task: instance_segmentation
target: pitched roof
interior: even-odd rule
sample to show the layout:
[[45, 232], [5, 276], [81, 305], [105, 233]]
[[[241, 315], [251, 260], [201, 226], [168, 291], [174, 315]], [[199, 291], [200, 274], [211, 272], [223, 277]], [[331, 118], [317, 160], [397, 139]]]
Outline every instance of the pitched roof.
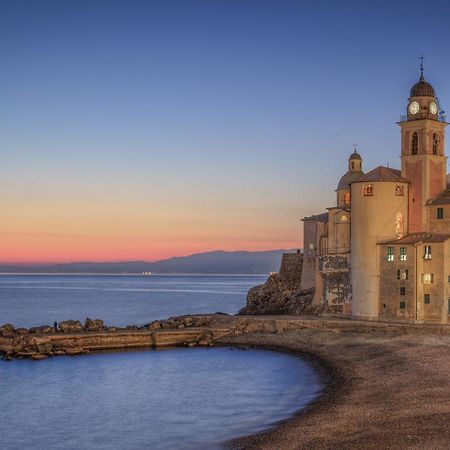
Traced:
[[450, 188], [443, 192], [433, 199], [428, 201], [427, 204], [430, 205], [443, 205], [450, 204]]
[[391, 168], [382, 166], [378, 166], [378, 167], [374, 169], [367, 173], [357, 180], [357, 182], [374, 182], [379, 181], [400, 182], [409, 182], [401, 177], [401, 171], [396, 169]]
[[329, 212], [325, 213], [314, 215], [307, 217], [305, 217], [301, 220], [304, 221], [315, 221], [325, 223], [329, 222], [328, 221], [328, 213]]
[[435, 243], [444, 242], [449, 239], [450, 239], [450, 235], [445, 234], [423, 233], [412, 233], [400, 239], [395, 239], [381, 242], [377, 243], [380, 245], [389, 244], [401, 244], [405, 245], [405, 244], [428, 243]]

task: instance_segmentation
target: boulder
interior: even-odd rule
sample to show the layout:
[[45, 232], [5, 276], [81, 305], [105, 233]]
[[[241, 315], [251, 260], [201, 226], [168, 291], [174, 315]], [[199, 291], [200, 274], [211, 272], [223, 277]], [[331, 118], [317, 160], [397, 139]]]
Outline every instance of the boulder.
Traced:
[[105, 329], [103, 320], [97, 319], [93, 319], [87, 318], [84, 325], [84, 329], [87, 331], [101, 331]]
[[29, 331], [30, 334], [53, 334], [56, 332], [54, 328], [48, 325], [43, 325], [45, 326], [34, 327], [30, 328]]
[[149, 330], [157, 330], [162, 328], [162, 325], [160, 321], [157, 320], [153, 322], [144, 326], [144, 328], [148, 329]]
[[8, 336], [15, 335], [15, 327], [11, 324], [5, 324], [1, 326], [0, 327], [0, 336]]
[[83, 332], [84, 330], [83, 326], [80, 321], [72, 320], [68, 320], [66, 321], [60, 322], [58, 326], [59, 330], [65, 333]]
[[16, 333], [20, 335], [25, 335], [29, 333], [29, 330], [25, 328], [16, 328]]

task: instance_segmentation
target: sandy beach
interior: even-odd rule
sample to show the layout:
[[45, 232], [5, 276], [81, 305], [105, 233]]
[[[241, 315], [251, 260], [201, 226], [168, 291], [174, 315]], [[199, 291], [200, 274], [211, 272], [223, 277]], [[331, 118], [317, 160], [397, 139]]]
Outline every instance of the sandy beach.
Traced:
[[333, 331], [304, 329], [287, 331], [277, 334], [249, 334], [222, 338], [221, 343], [270, 348], [293, 352], [308, 358], [321, 370], [327, 385], [322, 397], [291, 419], [264, 433], [235, 440], [228, 445], [233, 449], [440, 449], [450, 448], [450, 336], [430, 335], [397, 335], [369, 333], [345, 333]]

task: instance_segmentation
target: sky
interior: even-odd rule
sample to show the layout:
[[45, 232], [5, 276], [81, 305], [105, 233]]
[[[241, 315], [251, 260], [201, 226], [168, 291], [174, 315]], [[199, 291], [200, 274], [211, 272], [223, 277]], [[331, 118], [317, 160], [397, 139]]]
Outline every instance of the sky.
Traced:
[[450, 108], [450, 62], [448, 46], [450, 39], [450, 3], [445, 1], [389, 1], [191, 0], [54, 0], [0, 0], [0, 262], [20, 263], [88, 261], [153, 260], [211, 250], [263, 250], [302, 247], [302, 217], [321, 212], [334, 204], [336, 183], [347, 168], [347, 159], [356, 142], [366, 171], [381, 164], [399, 168], [400, 134], [396, 123], [405, 112], [409, 90], [419, 77], [419, 55], [425, 54], [425, 78], [433, 84], [443, 108]]

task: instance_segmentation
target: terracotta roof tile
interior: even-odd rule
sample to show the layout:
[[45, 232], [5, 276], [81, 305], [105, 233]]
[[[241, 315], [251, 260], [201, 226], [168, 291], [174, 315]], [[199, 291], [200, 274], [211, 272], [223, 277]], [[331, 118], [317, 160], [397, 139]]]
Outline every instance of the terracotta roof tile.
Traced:
[[381, 242], [377, 243], [380, 245], [391, 244], [401, 244], [399, 245], [422, 243], [435, 243], [444, 242], [449, 239], [450, 239], [450, 235], [444, 234], [422, 233], [414, 233], [399, 239], [395, 239]]
[[450, 204], [450, 189], [447, 189], [447, 190], [443, 192], [434, 199], [428, 201], [427, 204], [430, 205], [443, 205]]
[[378, 167], [372, 170], [361, 177], [355, 182], [374, 182], [379, 181], [400, 182], [409, 182], [401, 177], [401, 171], [399, 170], [386, 167], [382, 166], [378, 166]]

